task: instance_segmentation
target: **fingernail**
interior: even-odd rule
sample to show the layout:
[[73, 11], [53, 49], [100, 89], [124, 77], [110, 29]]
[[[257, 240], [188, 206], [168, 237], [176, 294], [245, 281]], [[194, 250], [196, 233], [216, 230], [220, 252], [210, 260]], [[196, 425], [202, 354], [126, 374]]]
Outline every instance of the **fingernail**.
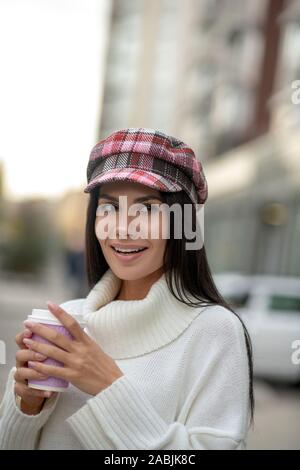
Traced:
[[56, 305], [52, 302], [50, 301], [48, 301], [46, 302], [49, 307], [51, 308], [55, 308]]
[[33, 328], [34, 327], [34, 323], [26, 320], [25, 322], [24, 320], [24, 325], [30, 328]]
[[52, 392], [50, 391], [46, 391], [42, 394], [46, 397], [51, 397], [52, 396]]
[[25, 329], [24, 332], [24, 336], [29, 337], [32, 335], [32, 331], [31, 331], [27, 329]]
[[35, 353], [35, 355], [36, 359], [40, 360], [44, 360], [48, 357], [40, 353]]
[[28, 361], [28, 367], [34, 367], [35, 366], [35, 362], [33, 361]]
[[24, 343], [29, 345], [33, 343], [33, 341], [31, 339], [27, 338], [23, 338], [23, 341]]

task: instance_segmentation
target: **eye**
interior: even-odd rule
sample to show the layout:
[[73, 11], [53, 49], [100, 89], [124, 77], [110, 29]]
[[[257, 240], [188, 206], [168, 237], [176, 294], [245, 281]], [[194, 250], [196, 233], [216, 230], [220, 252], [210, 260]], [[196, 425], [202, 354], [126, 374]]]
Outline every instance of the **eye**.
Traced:
[[152, 212], [153, 213], [158, 212], [160, 211], [160, 207], [159, 207], [160, 205], [156, 202], [152, 202], [154, 203], [146, 204], [145, 205], [145, 206], [148, 212]]
[[109, 213], [114, 212], [117, 208], [118, 207], [111, 203], [100, 203], [97, 208], [96, 212], [97, 213], [95, 214], [100, 216], [105, 214], [103, 213]]
[[151, 204], [147, 204], [143, 203], [144, 204], [134, 204], [134, 208], [137, 213], [142, 213], [147, 214], [145, 213], [151, 212]]
[[141, 212], [147, 212], [151, 211], [151, 204], [144, 204], [143, 203]]

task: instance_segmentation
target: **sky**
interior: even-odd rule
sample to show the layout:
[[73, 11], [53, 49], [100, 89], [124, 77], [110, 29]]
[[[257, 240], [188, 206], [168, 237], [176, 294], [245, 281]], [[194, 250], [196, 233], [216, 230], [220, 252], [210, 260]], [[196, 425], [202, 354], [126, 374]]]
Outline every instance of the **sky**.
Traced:
[[5, 176], [4, 185], [5, 197], [14, 200], [35, 197], [58, 197], [67, 190], [82, 188], [86, 185], [86, 168], [91, 149], [98, 139], [97, 130], [99, 123], [103, 85], [102, 86], [107, 35], [108, 19], [111, 5], [110, 0], [0, 0], [0, 159], [3, 163]]

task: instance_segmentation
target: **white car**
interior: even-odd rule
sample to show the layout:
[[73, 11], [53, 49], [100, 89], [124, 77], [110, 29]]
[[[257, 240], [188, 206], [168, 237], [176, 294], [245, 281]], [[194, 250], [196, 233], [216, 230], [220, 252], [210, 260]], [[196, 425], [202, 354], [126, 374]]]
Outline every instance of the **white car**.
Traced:
[[238, 273], [220, 273], [213, 276], [217, 287], [222, 295], [243, 320], [247, 328], [252, 341], [253, 349], [253, 364], [254, 374], [260, 377], [294, 383], [300, 383], [300, 278], [291, 277], [260, 275], [246, 275]]

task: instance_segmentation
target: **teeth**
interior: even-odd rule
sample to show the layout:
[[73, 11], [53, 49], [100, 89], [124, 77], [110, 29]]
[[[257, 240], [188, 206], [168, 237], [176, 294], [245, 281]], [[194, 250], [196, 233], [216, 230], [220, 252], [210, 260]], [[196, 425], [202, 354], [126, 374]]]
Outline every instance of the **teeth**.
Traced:
[[115, 251], [122, 253], [133, 253], [141, 251], [145, 249], [146, 248], [134, 249], [125, 249], [115, 248], [114, 246]]

